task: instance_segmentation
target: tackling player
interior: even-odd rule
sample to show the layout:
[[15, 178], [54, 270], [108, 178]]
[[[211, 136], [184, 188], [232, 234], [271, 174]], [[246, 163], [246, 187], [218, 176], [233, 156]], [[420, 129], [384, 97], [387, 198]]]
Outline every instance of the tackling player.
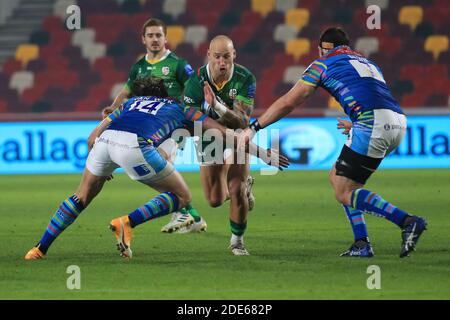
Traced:
[[[102, 113], [104, 118], [115, 109], [119, 108], [124, 101], [128, 99], [133, 81], [138, 77], [142, 77], [151, 76], [163, 79], [169, 96], [170, 97], [181, 101], [185, 83], [194, 72], [192, 68], [186, 60], [181, 59], [168, 49], [166, 48], [167, 40], [167, 28], [164, 22], [158, 19], [153, 18], [146, 21], [142, 28], [142, 42], [146, 48], [147, 54], [134, 64], [131, 68], [127, 82], [110, 107], [105, 108]], [[207, 225], [205, 221], [193, 207], [189, 206], [188, 208], [183, 208], [178, 212], [174, 213], [170, 222], [162, 228], [161, 232], [171, 232], [175, 231], [179, 228], [178, 223], [173, 222], [177, 220], [185, 220], [187, 211], [191, 214], [197, 222], [202, 223], [202, 229], [206, 230]], [[173, 164], [175, 160], [178, 147], [177, 142], [170, 138], [165, 141], [158, 149], [167, 160]]]
[[[249, 70], [242, 66], [235, 63], [236, 53], [231, 39], [221, 34], [211, 40], [207, 55], [209, 63], [199, 68], [197, 73], [186, 82], [184, 97], [185, 104], [203, 112], [228, 128], [235, 129], [247, 127], [253, 108], [256, 86], [255, 78]], [[238, 163], [233, 159], [235, 154], [233, 150], [227, 149], [215, 150], [214, 141], [210, 142], [204, 140], [197, 144], [197, 152], [200, 157], [201, 166], [200, 171], [201, 180], [206, 198], [211, 207], [221, 206], [226, 200], [230, 198], [230, 224], [231, 232], [230, 249], [234, 255], [249, 255], [244, 245], [243, 236], [247, 226], [247, 215], [254, 205], [254, 198], [252, 192], [253, 179], [249, 174], [249, 161]], [[187, 232], [199, 228], [196, 223], [186, 228]]]
[[352, 123], [339, 121], [338, 128], [349, 130], [349, 137], [330, 173], [330, 179], [337, 201], [342, 204], [351, 224], [354, 235], [354, 244], [340, 256], [355, 257], [370, 257], [374, 254], [369, 239], [363, 213], [370, 213], [387, 219], [402, 229], [402, 241], [400, 257], [406, 257], [414, 250], [421, 234], [426, 228], [427, 223], [423, 218], [409, 214], [390, 203], [377, 194], [364, 188], [367, 180], [389, 153], [398, 147], [405, 134], [407, 125], [406, 118], [402, 110], [389, 91], [380, 69], [377, 65], [349, 47], [349, 39], [346, 33], [338, 28], [328, 28], [321, 36], [319, 42], [319, 58], [311, 63], [295, 86], [287, 93], [272, 104], [240, 137], [240, 144], [252, 138], [257, 131], [283, 118], [313, 94], [317, 87], [322, 87], [332, 95], [341, 105], [346, 114], [350, 117]]
[[[234, 141], [236, 137], [232, 132], [207, 116], [191, 107], [183, 107], [175, 101], [167, 98], [167, 91], [161, 79], [151, 77], [143, 79], [139, 78], [133, 84], [133, 92], [136, 97], [130, 99], [123, 105], [123, 109], [117, 109], [97, 126], [90, 135], [88, 142], [90, 151], [86, 162], [86, 166], [79, 187], [73, 195], [62, 202], [52, 218], [39, 243], [26, 254], [25, 260], [43, 259], [53, 241], [68, 227], [74, 222], [79, 215], [99, 193], [108, 177], [119, 167], [123, 168], [130, 178], [157, 190], [162, 193], [129, 214], [112, 220], [110, 226], [116, 238], [121, 256], [128, 258], [132, 257], [131, 245], [132, 235], [132, 228], [147, 221], [169, 214], [189, 204], [191, 200], [191, 194], [183, 178], [166, 159], [161, 156], [157, 149], [177, 128], [182, 128], [187, 125], [192, 125], [194, 121], [201, 121], [203, 130], [216, 129], [224, 139], [227, 135]], [[287, 166], [286, 158], [280, 157], [279, 166]], [[195, 221], [189, 216], [183, 225], [189, 225]]]

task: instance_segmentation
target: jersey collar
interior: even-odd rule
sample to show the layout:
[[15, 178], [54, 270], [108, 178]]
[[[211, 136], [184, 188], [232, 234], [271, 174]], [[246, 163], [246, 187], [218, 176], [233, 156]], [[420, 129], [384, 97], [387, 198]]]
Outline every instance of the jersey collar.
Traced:
[[218, 86], [214, 81], [211, 75], [210, 76], [209, 64], [209, 62], [206, 66], [207, 75], [211, 83], [215, 86], [218, 91], [224, 88], [225, 85], [230, 81], [233, 76], [234, 72], [234, 65], [233, 63], [229, 78], [220, 85], [222, 86]]
[[146, 62], [147, 62], [151, 64], [155, 64], [162, 61], [168, 57], [168, 55], [172, 52], [168, 49], [166, 49], [166, 51], [164, 55], [159, 59], [155, 59], [151, 60], [148, 59], [148, 52], [145, 56], [145, 58]]

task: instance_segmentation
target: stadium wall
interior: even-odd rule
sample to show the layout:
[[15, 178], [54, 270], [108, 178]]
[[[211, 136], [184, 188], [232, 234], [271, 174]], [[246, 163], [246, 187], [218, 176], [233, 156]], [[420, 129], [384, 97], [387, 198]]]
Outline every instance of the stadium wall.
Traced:
[[[94, 121], [53, 121], [49, 122], [20, 122], [0, 123], [0, 174], [21, 174], [78, 173], [82, 171], [88, 153], [86, 141], [87, 137], [98, 122]], [[329, 117], [311, 118], [287, 118], [263, 130], [256, 136], [254, 141], [263, 147], [269, 147], [272, 141], [279, 141], [279, 146], [284, 154], [291, 158], [290, 170], [312, 170], [329, 169], [337, 157], [346, 138], [341, 132], [336, 129], [336, 119]], [[383, 161], [382, 168], [450, 168], [450, 116], [409, 116], [407, 133], [400, 147]], [[189, 139], [183, 152], [179, 151], [175, 164], [179, 171], [197, 171], [199, 167], [192, 139]], [[252, 170], [265, 169], [269, 168], [253, 157], [252, 162]]]

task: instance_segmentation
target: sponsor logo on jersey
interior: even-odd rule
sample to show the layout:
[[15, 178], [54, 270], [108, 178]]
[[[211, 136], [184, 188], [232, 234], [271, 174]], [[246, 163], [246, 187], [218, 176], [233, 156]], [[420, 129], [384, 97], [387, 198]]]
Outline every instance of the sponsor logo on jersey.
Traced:
[[166, 66], [164, 67], [162, 67], [162, 74], [167, 76], [170, 72], [170, 68]]
[[191, 98], [187, 96], [184, 96], [184, 102], [187, 104], [194, 104], [194, 100]]
[[237, 94], [237, 89], [233, 88], [231, 90], [230, 88], [229, 95], [230, 99], [234, 100], [236, 98]]

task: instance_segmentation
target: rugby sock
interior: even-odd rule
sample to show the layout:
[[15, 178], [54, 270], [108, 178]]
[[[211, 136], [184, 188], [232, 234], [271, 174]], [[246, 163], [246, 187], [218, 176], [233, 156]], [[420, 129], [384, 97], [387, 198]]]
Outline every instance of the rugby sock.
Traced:
[[360, 210], [354, 209], [349, 206], [343, 205], [343, 207], [346, 213], [352, 228], [355, 242], [359, 240], [364, 240], [368, 243], [368, 234], [366, 225], [362, 210]]
[[401, 227], [402, 227], [405, 219], [411, 215], [401, 210], [390, 203], [386, 201], [377, 194], [365, 189], [355, 189], [352, 193], [351, 199], [352, 207], [355, 209], [370, 213], [379, 216], [383, 217]]
[[230, 226], [232, 234], [238, 236], [242, 236], [245, 232], [247, 226], [247, 222], [241, 223], [236, 223], [230, 219]]
[[190, 203], [189, 204], [184, 207], [186, 208], [181, 209], [181, 212], [184, 214], [188, 213], [193, 217], [195, 222], [199, 222], [201, 219], [201, 217], [199, 213], [196, 209], [192, 207]]
[[134, 211], [129, 214], [128, 217], [130, 220], [130, 224], [132, 228], [147, 221], [153, 219], [163, 216], [178, 210], [179, 201], [177, 197], [174, 193], [170, 192], [165, 192], [152, 199], [143, 206], [138, 208]]
[[49, 223], [45, 232], [37, 246], [41, 251], [45, 254], [53, 241], [58, 237], [60, 233], [64, 231], [69, 225], [73, 223], [80, 213], [84, 210], [84, 206], [78, 198], [74, 195], [64, 201], [59, 207], [56, 211]]

